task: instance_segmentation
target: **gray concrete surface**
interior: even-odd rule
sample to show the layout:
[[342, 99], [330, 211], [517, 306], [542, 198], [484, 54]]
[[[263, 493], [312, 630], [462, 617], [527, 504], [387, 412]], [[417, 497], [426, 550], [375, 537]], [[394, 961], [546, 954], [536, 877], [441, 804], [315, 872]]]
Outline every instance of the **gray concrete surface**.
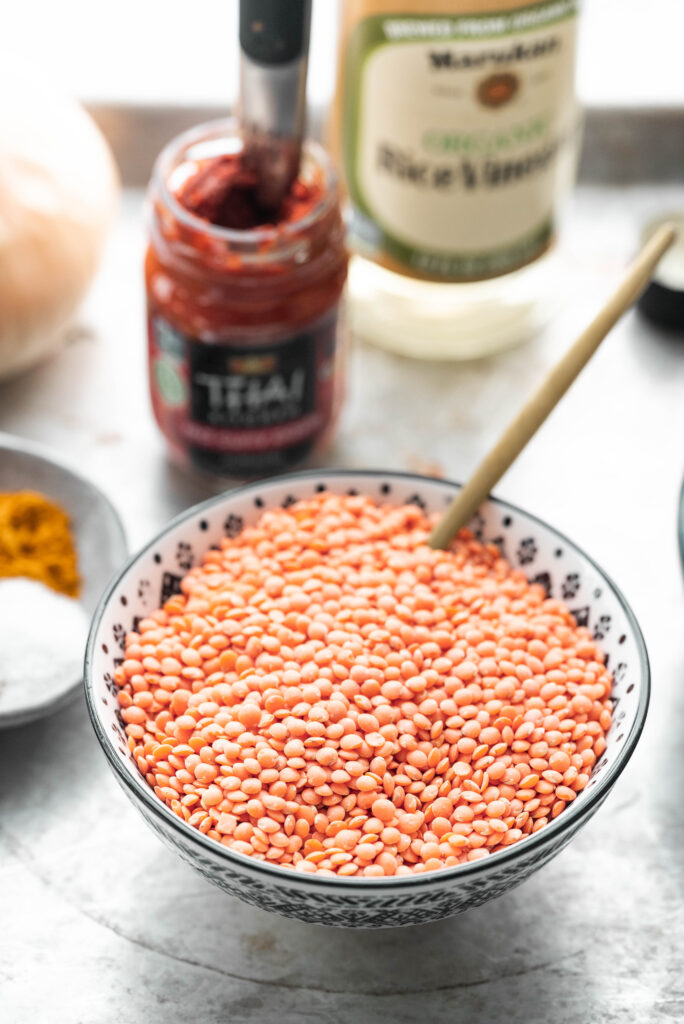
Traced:
[[[684, 339], [667, 338], [632, 314], [616, 330], [519, 462], [502, 482], [497, 492], [549, 520], [586, 548], [621, 585], [642, 624], [652, 660], [654, 689], [650, 717], [638, 751], [605, 806], [567, 850], [520, 888], [483, 908], [431, 926], [369, 933], [336, 931], [277, 918], [233, 901], [190, 871], [149, 832], [110, 775], [79, 699], [52, 719], [0, 735], [0, 1019], [8, 1024], [186, 1024], [297, 1024], [308, 1021], [353, 1024], [378, 1021], [495, 1024], [657, 1024], [684, 1019], [684, 807], [684, 603], [675, 529], [677, 495], [684, 467]], [[568, 223], [561, 312], [544, 338], [495, 359], [461, 365], [413, 363], [359, 346], [353, 355], [349, 403], [330, 463], [420, 469], [435, 463], [449, 476], [463, 479], [555, 356], [606, 294], [634, 244], [640, 223], [661, 208], [684, 207], [684, 188], [580, 191]], [[49, 443], [101, 484], [118, 505], [134, 548], [179, 510], [207, 492], [169, 467], [147, 407], [140, 262], [142, 250], [140, 195], [127, 195], [106, 262], [70, 345], [59, 358], [21, 379], [0, 385], [0, 429]]]

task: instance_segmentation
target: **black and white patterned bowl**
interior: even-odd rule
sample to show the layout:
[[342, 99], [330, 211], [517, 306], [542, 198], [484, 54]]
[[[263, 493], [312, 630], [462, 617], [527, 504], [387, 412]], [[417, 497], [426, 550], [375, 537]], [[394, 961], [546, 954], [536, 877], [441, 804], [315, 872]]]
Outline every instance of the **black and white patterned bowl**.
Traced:
[[307, 921], [339, 926], [382, 927], [420, 923], [445, 917], [489, 900], [518, 884], [561, 851], [604, 801], [634, 749], [643, 727], [649, 698], [649, 666], [644, 642], [635, 617], [615, 585], [587, 555], [550, 527], [521, 509], [491, 499], [471, 524], [481, 539], [496, 542], [511, 564], [523, 568], [530, 579], [542, 583], [552, 596], [566, 599], [578, 622], [589, 627], [606, 652], [614, 677], [614, 714], [606, 750], [583, 793], [557, 818], [535, 834], [483, 860], [414, 877], [385, 878], [334, 878], [303, 875], [241, 855], [202, 835], [173, 814], [146, 783], [130, 755], [118, 709], [113, 671], [122, 656], [125, 633], [177, 590], [182, 577], [222, 536], [233, 536], [268, 508], [287, 505], [325, 489], [337, 493], [364, 493], [384, 502], [417, 504], [431, 513], [443, 509], [459, 487], [453, 483], [399, 472], [323, 471], [301, 473], [247, 485], [212, 499], [183, 513], [124, 566], [105, 594], [94, 617], [86, 655], [85, 684], [88, 707], [98, 739], [120, 784], [153, 830], [188, 863], [223, 890], [253, 905]]

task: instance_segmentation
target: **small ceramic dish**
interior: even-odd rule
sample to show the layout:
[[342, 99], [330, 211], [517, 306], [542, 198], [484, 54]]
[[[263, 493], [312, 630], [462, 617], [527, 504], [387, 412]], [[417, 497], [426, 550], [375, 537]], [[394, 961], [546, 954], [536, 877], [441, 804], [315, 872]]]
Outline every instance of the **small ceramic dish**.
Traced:
[[[88, 615], [92, 614], [107, 582], [126, 556], [127, 547], [121, 521], [111, 503], [95, 485], [55, 459], [48, 450], [6, 434], [0, 434], [0, 492], [35, 490], [60, 504], [70, 517], [78, 554], [79, 572], [84, 583], [79, 600]], [[0, 694], [0, 728], [17, 726], [51, 713], [72, 698], [80, 686], [81, 678], [74, 678], [65, 689], [46, 700], [33, 701], [20, 706], [14, 704], [4, 712]], [[2, 629], [0, 624], [0, 645], [2, 641]]]
[[222, 537], [235, 535], [268, 508], [284, 506], [323, 490], [339, 493], [365, 493], [382, 502], [415, 503], [429, 512], [441, 512], [458, 489], [458, 484], [409, 474], [384, 472], [322, 471], [296, 474], [240, 487], [184, 512], [127, 563], [111, 583], [95, 614], [87, 649], [85, 676], [86, 697], [94, 728], [109, 763], [123, 789], [158, 836], [193, 867], [226, 892], [262, 908], [307, 921], [339, 926], [380, 927], [415, 924], [445, 917], [493, 898], [521, 882], [559, 852], [602, 804], [632, 754], [643, 727], [649, 696], [649, 669], [645, 646], [636, 620], [618, 589], [596, 564], [568, 539], [530, 514], [498, 500], [489, 500], [471, 525], [480, 538], [497, 543], [508, 561], [545, 586], [550, 595], [566, 599], [578, 622], [588, 626], [605, 651], [614, 677], [614, 714], [606, 749], [585, 789], [563, 813], [538, 832], [482, 860], [411, 877], [365, 878], [331, 878], [301, 874], [239, 854], [208, 838], [175, 816], [146, 783], [130, 754], [118, 707], [113, 671], [121, 661], [126, 632], [177, 590], [184, 574]]
[[683, 479], [680, 491], [678, 505], [678, 519], [677, 526], [679, 551], [682, 570], [684, 573], [684, 481]]

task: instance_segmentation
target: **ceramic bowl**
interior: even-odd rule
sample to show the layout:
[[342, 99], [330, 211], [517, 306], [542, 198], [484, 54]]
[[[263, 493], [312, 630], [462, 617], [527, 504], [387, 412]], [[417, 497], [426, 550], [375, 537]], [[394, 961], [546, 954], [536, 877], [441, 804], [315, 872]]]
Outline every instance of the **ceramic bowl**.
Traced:
[[[122, 524], [112, 504], [96, 486], [54, 457], [49, 450], [6, 434], [0, 434], [0, 492], [31, 490], [41, 492], [61, 505], [70, 517], [77, 550], [79, 570], [84, 585], [79, 600], [88, 615], [92, 615], [106, 584], [126, 557], [127, 547]], [[17, 726], [51, 713], [73, 698], [81, 684], [81, 678], [74, 678], [63, 691], [47, 700], [34, 701], [4, 710], [0, 699], [0, 728]]]
[[383, 502], [413, 502], [430, 512], [441, 511], [459, 488], [455, 483], [401, 473], [344, 471], [306, 472], [241, 487], [184, 512], [126, 564], [107, 590], [95, 614], [87, 649], [85, 679], [87, 700], [93, 725], [108, 761], [125, 792], [157, 835], [186, 861], [223, 890], [253, 905], [306, 921], [340, 926], [383, 927], [428, 922], [482, 903], [517, 885], [561, 851], [603, 802], [632, 754], [644, 724], [649, 694], [649, 667], [643, 639], [633, 614], [615, 585], [576, 545], [537, 518], [502, 501], [490, 500], [471, 524], [479, 538], [497, 543], [511, 564], [521, 567], [531, 579], [543, 584], [551, 595], [565, 599], [579, 622], [589, 627], [606, 652], [614, 677], [614, 715], [606, 749], [583, 793], [559, 816], [535, 834], [483, 860], [418, 876], [380, 879], [330, 878], [299, 874], [235, 853], [182, 822], [158, 799], [139, 772], [127, 748], [124, 730], [118, 712], [113, 671], [121, 659], [126, 632], [178, 589], [182, 577], [221, 537], [234, 536], [265, 509], [287, 505], [325, 489], [337, 493], [365, 493]]

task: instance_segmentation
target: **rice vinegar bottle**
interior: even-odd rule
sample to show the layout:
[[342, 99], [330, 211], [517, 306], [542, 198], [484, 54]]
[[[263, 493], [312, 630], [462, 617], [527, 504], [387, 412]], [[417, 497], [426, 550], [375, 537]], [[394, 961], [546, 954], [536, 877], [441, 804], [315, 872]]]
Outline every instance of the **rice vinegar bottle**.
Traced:
[[489, 354], [532, 336], [547, 320], [559, 282], [553, 256], [560, 208], [574, 181], [581, 121], [575, 93], [575, 60], [579, 0], [343, 0], [338, 89], [332, 139], [344, 173], [349, 202], [351, 263], [349, 283], [351, 325], [359, 336], [403, 354], [428, 358], [470, 358]]

